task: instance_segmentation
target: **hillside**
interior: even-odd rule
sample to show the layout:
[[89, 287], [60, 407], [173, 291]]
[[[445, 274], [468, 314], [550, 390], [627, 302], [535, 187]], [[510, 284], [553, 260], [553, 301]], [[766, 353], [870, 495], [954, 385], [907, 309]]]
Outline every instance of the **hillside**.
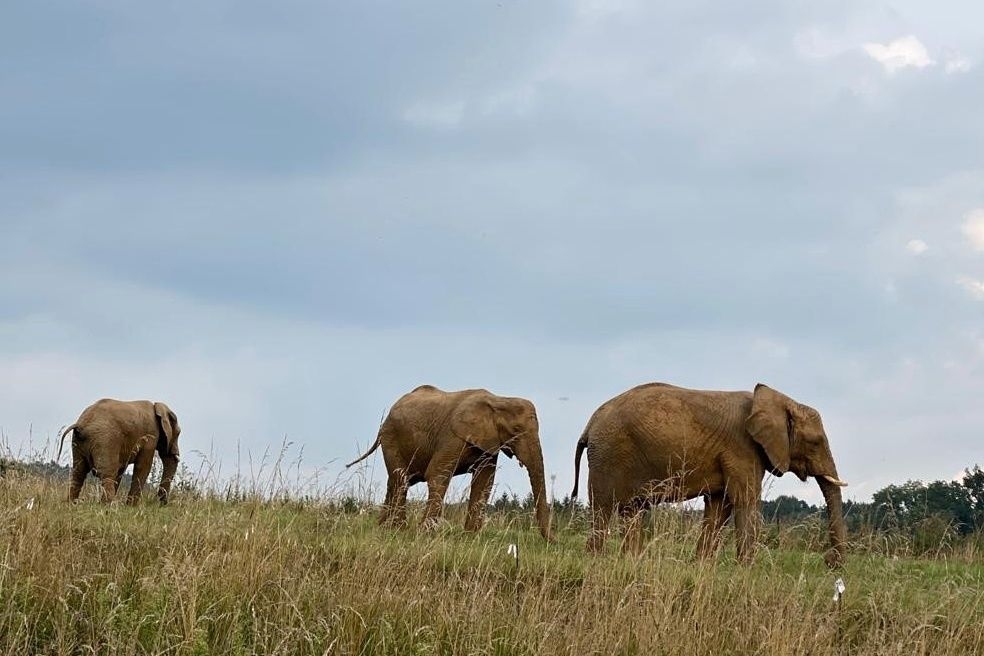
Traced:
[[[376, 527], [372, 510], [355, 503], [226, 501], [178, 496], [166, 509], [148, 501], [136, 508], [87, 502], [74, 507], [62, 502], [64, 487], [36, 474], [8, 471], [0, 483], [0, 654], [53, 653], [291, 654], [531, 654], [742, 653], [963, 654], [984, 652], [984, 562], [972, 543], [940, 559], [907, 557], [905, 543], [886, 541], [855, 544], [844, 571], [832, 574], [811, 544], [822, 540], [814, 525], [771, 529], [753, 567], [737, 567], [730, 551], [711, 564], [692, 561], [696, 525], [688, 516], [670, 512], [656, 513], [649, 530], [655, 535], [641, 559], [622, 557], [611, 539], [607, 555], [593, 558], [583, 553], [583, 517], [557, 517], [557, 544], [543, 544], [524, 516], [510, 522], [506, 513], [493, 515], [479, 536], [463, 533], [456, 509], [438, 532], [396, 531]], [[841, 605], [832, 600], [834, 581], [840, 575], [847, 584]], [[518, 563], [507, 551], [509, 544], [518, 544]]]

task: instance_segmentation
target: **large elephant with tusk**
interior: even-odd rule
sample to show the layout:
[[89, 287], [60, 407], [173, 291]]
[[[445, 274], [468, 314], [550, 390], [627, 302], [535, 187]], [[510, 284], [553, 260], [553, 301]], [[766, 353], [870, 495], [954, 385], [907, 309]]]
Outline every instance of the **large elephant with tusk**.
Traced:
[[698, 554], [705, 557], [717, 552], [722, 525], [733, 516], [739, 561], [751, 560], [761, 519], [760, 500], [763, 477], [768, 472], [780, 477], [789, 470], [803, 481], [814, 476], [826, 500], [829, 517], [830, 548], [825, 557], [830, 567], [842, 564], [847, 543], [840, 488], [847, 485], [839, 478], [819, 412], [761, 383], [751, 392], [703, 391], [656, 383], [635, 387], [604, 403], [591, 417], [576, 447], [573, 497], [577, 495], [580, 458], [587, 449], [589, 470], [588, 483], [593, 525], [587, 543], [588, 551], [598, 551], [603, 545], [612, 514], [617, 511], [626, 521], [624, 549], [631, 552], [641, 550], [641, 514], [648, 506], [664, 501], [680, 501], [701, 496], [705, 504]]
[[428, 494], [423, 521], [426, 526], [441, 517], [444, 497], [452, 476], [469, 473], [472, 477], [465, 528], [474, 532], [482, 526], [484, 508], [493, 483], [499, 453], [516, 458], [528, 471], [532, 489], [537, 524], [542, 535], [550, 541], [550, 513], [545, 491], [544, 469], [537, 416], [533, 404], [526, 399], [498, 396], [482, 389], [447, 392], [429, 385], [423, 385], [404, 395], [394, 404], [381, 426], [376, 440], [367, 452], [347, 466], [348, 468], [366, 458], [381, 445], [388, 474], [386, 495], [380, 518], [380, 523], [402, 525], [406, 522], [407, 487], [419, 482], [427, 482]]

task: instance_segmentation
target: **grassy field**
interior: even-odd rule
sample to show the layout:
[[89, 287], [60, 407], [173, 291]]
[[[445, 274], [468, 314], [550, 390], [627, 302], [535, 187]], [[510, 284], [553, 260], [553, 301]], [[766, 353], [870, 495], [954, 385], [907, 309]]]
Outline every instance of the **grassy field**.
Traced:
[[[753, 566], [737, 567], [730, 552], [711, 564], [692, 561], [696, 527], [679, 513], [665, 512], [654, 518], [654, 538], [641, 558], [621, 557], [614, 538], [606, 556], [586, 556], [581, 521], [559, 520], [557, 544], [544, 544], [527, 519], [492, 518], [479, 536], [464, 533], [452, 511], [447, 525], [432, 533], [377, 528], [371, 508], [313, 502], [226, 501], [178, 496], [163, 509], [148, 501], [136, 508], [87, 502], [73, 507], [62, 501], [66, 487], [35, 476], [10, 472], [0, 480], [0, 654], [490, 654], [984, 654], [984, 562], [971, 550], [949, 559], [911, 559], [854, 548], [842, 573], [826, 570], [819, 552], [801, 548], [794, 531], [772, 531]], [[832, 600], [834, 579], [840, 575], [848, 587], [839, 606]], [[518, 544], [518, 563], [506, 550]]]

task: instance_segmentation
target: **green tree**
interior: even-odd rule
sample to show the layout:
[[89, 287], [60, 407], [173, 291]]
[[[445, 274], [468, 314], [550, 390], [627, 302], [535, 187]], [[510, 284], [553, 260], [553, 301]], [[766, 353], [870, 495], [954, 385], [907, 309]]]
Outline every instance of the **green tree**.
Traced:
[[953, 525], [956, 530], [963, 534], [971, 533], [975, 527], [973, 503], [969, 489], [961, 483], [937, 480], [927, 485], [920, 481], [909, 481], [900, 485], [890, 485], [874, 493], [873, 498], [874, 522], [877, 527], [887, 527], [910, 528], [931, 518], [941, 519]]
[[800, 520], [819, 512], [818, 508], [798, 498], [788, 495], [782, 495], [762, 502], [762, 511], [765, 521], [780, 523]]
[[973, 468], [966, 470], [962, 482], [963, 486], [967, 489], [973, 508], [973, 514], [975, 529], [980, 530], [984, 530], [984, 471], [979, 465], [975, 464]]

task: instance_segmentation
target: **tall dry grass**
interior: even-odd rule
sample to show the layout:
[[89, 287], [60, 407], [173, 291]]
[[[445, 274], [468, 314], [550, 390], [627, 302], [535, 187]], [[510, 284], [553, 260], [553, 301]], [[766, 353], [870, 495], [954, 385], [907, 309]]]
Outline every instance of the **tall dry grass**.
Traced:
[[[640, 558], [622, 557], [613, 538], [606, 556], [587, 557], [581, 520], [560, 519], [557, 544], [545, 545], [525, 517], [513, 522], [493, 517], [479, 535], [464, 534], [456, 510], [436, 533], [377, 528], [373, 510], [351, 500], [344, 504], [285, 497], [276, 500], [245, 494], [231, 501], [216, 495], [176, 494], [172, 504], [162, 509], [149, 501], [135, 508], [86, 502], [74, 507], [64, 503], [65, 485], [10, 470], [0, 481], [0, 654], [642, 654], [984, 654], [984, 565], [976, 558], [914, 560], [856, 550], [842, 573], [829, 573], [805, 536], [779, 530], [769, 533], [753, 567], [738, 567], [731, 552], [712, 563], [693, 562], [695, 523], [676, 512], [657, 513], [650, 528], [653, 538]], [[848, 586], [840, 606], [832, 600], [833, 581], [840, 574]], [[518, 544], [519, 563], [507, 552], [508, 544]]]

